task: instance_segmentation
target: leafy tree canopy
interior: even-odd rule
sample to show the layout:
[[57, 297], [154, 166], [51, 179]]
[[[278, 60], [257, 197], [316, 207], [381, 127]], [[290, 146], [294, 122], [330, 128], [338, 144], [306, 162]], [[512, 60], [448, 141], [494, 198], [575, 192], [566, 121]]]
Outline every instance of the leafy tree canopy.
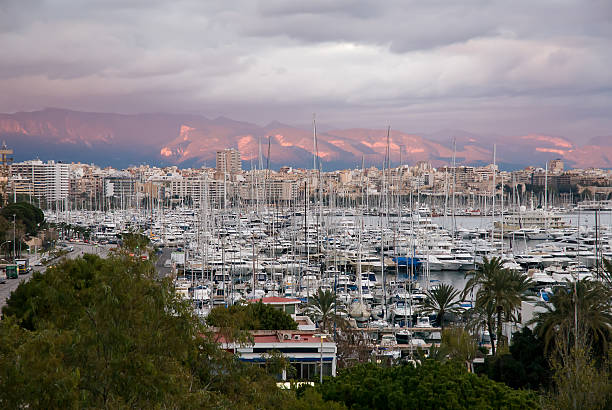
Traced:
[[12, 222], [14, 214], [16, 220], [21, 222], [25, 227], [28, 235], [35, 235], [40, 227], [44, 222], [44, 214], [40, 209], [26, 202], [18, 202], [16, 203], [11, 203], [0, 210], [0, 215], [8, 221]]
[[323, 408], [320, 394], [299, 399], [293, 392], [278, 389], [273, 378], [262, 369], [239, 361], [232, 355], [221, 350], [187, 303], [177, 296], [170, 280], [157, 280], [153, 264], [124, 256], [102, 259], [94, 255], [86, 255], [80, 259], [63, 262], [41, 274], [34, 274], [30, 281], [20, 285], [7, 302], [0, 325], [0, 408], [282, 408]]
[[545, 350], [544, 341], [531, 331], [528, 327], [524, 327], [523, 329], [513, 334], [512, 343], [509, 349], [510, 353], [495, 357], [486, 358], [484, 370], [489, 378], [504, 383], [513, 388], [526, 388], [536, 390], [549, 385], [551, 378], [551, 371]]
[[536, 395], [531, 391], [514, 390], [505, 385], [468, 372], [463, 365], [451, 362], [442, 363], [431, 360], [427, 360], [421, 365], [415, 367], [409, 364], [391, 367], [380, 367], [373, 364], [364, 364], [342, 371], [335, 379], [328, 379], [318, 387], [324, 399], [337, 401], [352, 409], [403, 409], [407, 408], [430, 409], [466, 409], [483, 408], [530, 409], [539, 407]]
[[141, 252], [145, 251], [147, 247], [150, 243], [150, 239], [145, 235], [138, 232], [129, 232], [121, 234], [122, 243], [122, 247], [127, 250], [131, 252]]
[[297, 323], [292, 319], [290, 315], [270, 305], [258, 302], [226, 307], [220, 306], [213, 308], [207, 318], [207, 323], [211, 326], [222, 328], [233, 328], [239, 330], [293, 330], [297, 329]]

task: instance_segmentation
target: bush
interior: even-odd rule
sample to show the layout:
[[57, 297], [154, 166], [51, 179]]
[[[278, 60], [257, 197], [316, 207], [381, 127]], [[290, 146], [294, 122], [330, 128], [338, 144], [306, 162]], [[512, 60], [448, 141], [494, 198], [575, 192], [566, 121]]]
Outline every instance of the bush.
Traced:
[[535, 393], [521, 390], [514, 390], [503, 384], [468, 372], [463, 365], [451, 362], [442, 363], [427, 359], [423, 364], [416, 367], [410, 364], [385, 368], [370, 364], [359, 365], [343, 371], [335, 379], [327, 379], [319, 388], [324, 399], [340, 402], [353, 409], [400, 409], [407, 408], [430, 409], [463, 409], [486, 408], [530, 409], [539, 407]]
[[512, 344], [510, 347], [510, 353], [495, 357], [487, 357], [485, 362], [484, 371], [488, 377], [496, 381], [502, 382], [513, 388], [525, 388], [537, 390], [543, 387], [548, 387], [551, 379], [551, 370], [544, 351], [544, 342], [533, 333], [528, 327], [524, 327], [521, 331], [514, 333], [512, 339]]

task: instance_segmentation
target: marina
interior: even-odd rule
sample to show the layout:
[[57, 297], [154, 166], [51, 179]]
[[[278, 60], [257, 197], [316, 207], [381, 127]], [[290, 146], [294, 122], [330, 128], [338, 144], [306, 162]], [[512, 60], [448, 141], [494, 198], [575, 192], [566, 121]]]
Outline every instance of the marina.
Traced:
[[[113, 245], [124, 232], [139, 232], [147, 236], [158, 250], [160, 271], [174, 279], [177, 292], [192, 303], [197, 314], [205, 317], [213, 306], [225, 306], [265, 297], [295, 298], [301, 302], [297, 308], [300, 312], [318, 291], [331, 290], [337, 295], [338, 309], [355, 328], [376, 329], [378, 343], [393, 343], [384, 335], [391, 335], [400, 347], [409, 339], [426, 347], [434, 343], [439, 330], [431, 327], [436, 318], [422, 311], [425, 292], [446, 283], [461, 291], [466, 284], [466, 273], [474, 269], [484, 258], [501, 257], [504, 267], [526, 273], [535, 283], [532, 293], [542, 299], [553, 287], [578, 278], [597, 277], [598, 259], [612, 257], [611, 211], [600, 211], [595, 226], [595, 212], [581, 209], [551, 210], [545, 213], [545, 219], [557, 222], [537, 228], [541, 235], [532, 234], [536, 228], [519, 229], [502, 234], [496, 216], [431, 216], [437, 212], [418, 204], [385, 212], [357, 207], [331, 207], [314, 202], [281, 207], [255, 206], [219, 208], [189, 207], [95, 211], [77, 210], [46, 212], [47, 221], [54, 223], [82, 227], [90, 231], [93, 241]], [[418, 338], [408, 328], [429, 329]], [[469, 299], [463, 302], [465, 310], [472, 306]], [[460, 317], [448, 317], [452, 322]]]
[[483, 2], [353, 1], [31, 1], [4, 0], [0, 8], [2, 51], [0, 118], [0, 409], [382, 409], [612, 409], [612, 47], [612, 1]]

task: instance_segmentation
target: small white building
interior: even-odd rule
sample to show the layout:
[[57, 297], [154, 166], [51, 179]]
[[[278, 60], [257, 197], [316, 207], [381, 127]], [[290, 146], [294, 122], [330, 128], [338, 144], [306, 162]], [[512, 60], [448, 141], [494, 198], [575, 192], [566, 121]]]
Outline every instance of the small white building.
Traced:
[[[319, 375], [322, 367], [324, 376], [336, 376], [337, 358], [337, 348], [335, 342], [331, 341], [331, 336], [319, 334], [315, 331], [293, 330], [261, 330], [259, 331], [250, 331], [253, 338], [253, 344], [245, 345], [226, 341], [218, 334], [222, 348], [237, 355], [241, 361], [255, 363], [265, 363], [270, 352], [279, 352], [288, 359], [295, 370], [295, 378], [299, 380], [308, 380]], [[287, 374], [284, 370], [282, 375], [279, 375], [282, 380], [287, 380]]]

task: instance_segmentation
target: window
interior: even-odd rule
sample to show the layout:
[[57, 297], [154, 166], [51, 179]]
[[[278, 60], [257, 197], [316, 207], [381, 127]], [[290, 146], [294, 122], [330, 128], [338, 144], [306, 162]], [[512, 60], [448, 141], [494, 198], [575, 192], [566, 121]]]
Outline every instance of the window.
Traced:
[[296, 368], [296, 377], [299, 379], [308, 380], [315, 377], [317, 373], [316, 372], [316, 365], [313, 363], [293, 363]]
[[[319, 377], [320, 366], [320, 362], [311, 362], [307, 363], [293, 362], [292, 364], [295, 369], [296, 379], [308, 380], [313, 379]], [[323, 376], [332, 376], [332, 362], [323, 362]]]

